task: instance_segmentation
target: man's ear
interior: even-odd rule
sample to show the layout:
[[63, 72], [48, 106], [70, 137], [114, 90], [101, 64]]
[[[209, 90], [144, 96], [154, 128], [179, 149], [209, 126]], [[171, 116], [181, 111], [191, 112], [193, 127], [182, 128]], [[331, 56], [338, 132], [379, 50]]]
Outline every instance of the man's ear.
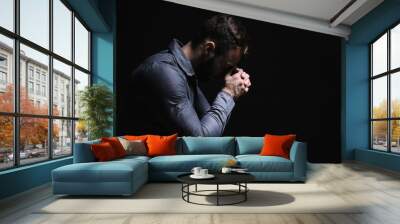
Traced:
[[209, 57], [213, 57], [215, 53], [215, 46], [216, 48], [215, 42], [210, 40], [206, 40], [204, 44], [204, 46], [205, 54]]

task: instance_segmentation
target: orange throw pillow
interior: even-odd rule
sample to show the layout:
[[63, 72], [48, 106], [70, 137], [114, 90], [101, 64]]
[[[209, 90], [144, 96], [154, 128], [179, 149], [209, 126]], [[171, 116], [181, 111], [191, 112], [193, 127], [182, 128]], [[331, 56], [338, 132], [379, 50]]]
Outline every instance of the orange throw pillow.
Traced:
[[93, 144], [91, 145], [91, 149], [97, 161], [101, 161], [99, 162], [105, 161], [109, 161], [117, 158], [117, 157], [113, 148], [111, 144], [107, 142], [103, 142], [98, 144]]
[[262, 149], [261, 150], [260, 155], [265, 156], [278, 156], [283, 157], [289, 159], [290, 157], [290, 149], [294, 141], [295, 141], [296, 135], [293, 134], [289, 135], [272, 135], [266, 134], [264, 137], [264, 144]]
[[110, 144], [114, 150], [117, 157], [120, 158], [126, 156], [126, 150], [125, 150], [120, 142], [117, 137], [103, 137], [101, 140], [101, 142], [106, 142], [110, 143]]
[[142, 135], [138, 136], [130, 135], [125, 135], [124, 137], [126, 140], [133, 141], [137, 140], [146, 141], [146, 140], [148, 136], [149, 135]]
[[153, 156], [170, 155], [174, 155], [176, 154], [176, 150], [175, 146], [177, 138], [177, 134], [173, 134], [175, 135], [166, 136], [150, 135], [148, 135], [146, 142], [147, 142], [148, 152], [148, 156], [155, 157]]

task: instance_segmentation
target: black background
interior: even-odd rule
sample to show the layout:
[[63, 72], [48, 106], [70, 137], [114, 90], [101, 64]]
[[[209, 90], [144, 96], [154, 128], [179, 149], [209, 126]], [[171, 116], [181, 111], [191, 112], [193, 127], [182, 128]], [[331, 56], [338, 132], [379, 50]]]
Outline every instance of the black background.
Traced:
[[[333, 36], [249, 19], [241, 18], [251, 36], [250, 55], [242, 66], [251, 76], [252, 85], [249, 93], [238, 100], [223, 135], [232, 136], [262, 136], [266, 133], [275, 134], [285, 134], [292, 133], [297, 134], [297, 140], [308, 142], [308, 158], [310, 162], [340, 162], [340, 98], [341, 38]], [[116, 135], [133, 134], [148, 134], [137, 132], [130, 118], [135, 115], [135, 108], [141, 105], [130, 105], [130, 85], [129, 80], [131, 72], [147, 57], [161, 50], [166, 49], [172, 38], [177, 38], [184, 43], [190, 40], [190, 36], [200, 22], [216, 13], [200, 9], [159, 1], [127, 1], [118, 1], [117, 60], [116, 92], [117, 96]], [[221, 87], [214, 83], [201, 83], [202, 89], [211, 102]]]

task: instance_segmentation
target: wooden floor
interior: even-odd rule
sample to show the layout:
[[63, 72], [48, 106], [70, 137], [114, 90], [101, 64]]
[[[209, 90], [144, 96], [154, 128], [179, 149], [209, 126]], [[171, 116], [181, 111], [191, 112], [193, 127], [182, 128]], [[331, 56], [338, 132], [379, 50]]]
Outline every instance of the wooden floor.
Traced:
[[400, 174], [386, 171], [357, 163], [345, 163], [343, 164], [310, 164], [308, 182], [319, 184], [350, 203], [361, 203], [366, 204], [361, 213], [353, 214], [151, 214], [37, 214], [33, 213], [37, 207], [54, 200], [49, 186], [43, 186], [31, 191], [0, 202], [0, 223], [25, 223], [29, 224], [72, 223], [76, 224], [80, 223], [89, 224], [99, 223], [112, 224], [159, 224], [178, 224], [182, 223], [201, 224], [218, 224], [223, 223], [236, 224], [243, 223], [248, 224], [273, 223], [302, 223], [306, 224], [321, 223], [359, 223], [400, 224]]

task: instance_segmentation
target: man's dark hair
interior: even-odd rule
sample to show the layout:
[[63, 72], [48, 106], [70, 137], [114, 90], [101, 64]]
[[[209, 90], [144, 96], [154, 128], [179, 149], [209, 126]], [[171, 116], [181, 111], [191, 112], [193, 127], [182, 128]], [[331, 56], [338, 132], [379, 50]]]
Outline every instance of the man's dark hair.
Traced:
[[192, 39], [192, 45], [195, 47], [202, 43], [202, 42], [208, 38], [216, 43], [216, 47], [215, 51], [217, 55], [223, 54], [232, 49], [236, 47], [241, 47], [243, 51], [247, 50], [248, 44], [248, 37], [246, 28], [235, 17], [227, 15], [220, 14], [211, 17], [204, 22], [200, 27], [195, 35]]

